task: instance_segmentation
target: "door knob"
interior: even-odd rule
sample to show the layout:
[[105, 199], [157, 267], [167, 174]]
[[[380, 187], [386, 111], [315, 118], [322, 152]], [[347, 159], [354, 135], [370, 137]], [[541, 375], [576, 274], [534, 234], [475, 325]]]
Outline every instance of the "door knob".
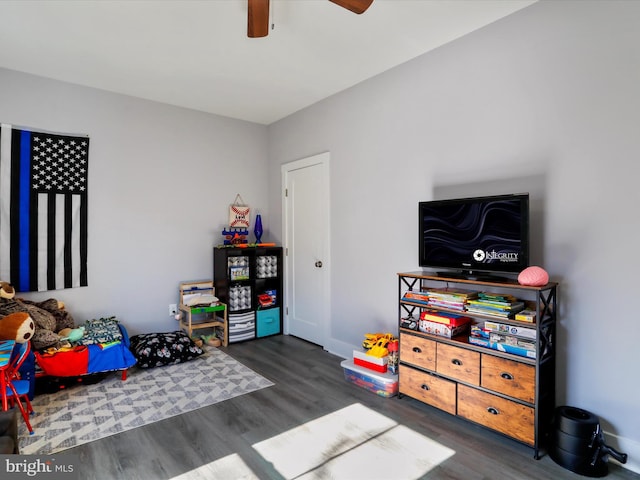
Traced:
[[316, 261], [315, 263], [315, 267], [320, 268], [322, 267], [322, 261]]

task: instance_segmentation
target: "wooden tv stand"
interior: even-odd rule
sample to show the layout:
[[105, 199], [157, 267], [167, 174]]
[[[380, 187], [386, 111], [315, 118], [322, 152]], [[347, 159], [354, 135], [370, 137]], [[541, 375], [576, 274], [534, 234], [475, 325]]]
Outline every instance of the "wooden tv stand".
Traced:
[[[427, 309], [463, 314], [472, 318], [472, 323], [483, 324], [487, 321], [536, 331], [535, 350], [523, 356], [469, 343], [469, 334], [447, 338], [407, 328], [399, 328], [400, 349], [399, 360], [399, 397], [406, 395], [444, 411], [500, 433], [532, 447], [537, 460], [541, 446], [546, 445], [551, 431], [555, 400], [555, 339], [557, 306], [556, 295], [557, 283], [550, 283], [541, 287], [522, 286], [512, 281], [485, 281], [451, 278], [423, 272], [398, 273], [399, 319], [411, 317], [419, 324], [420, 313]], [[486, 315], [434, 307], [405, 297], [406, 292], [423, 292], [429, 289], [446, 287], [488, 292], [510, 294], [524, 301], [528, 307], [536, 312], [535, 323], [522, 322], [511, 318], [497, 318], [493, 315]]]

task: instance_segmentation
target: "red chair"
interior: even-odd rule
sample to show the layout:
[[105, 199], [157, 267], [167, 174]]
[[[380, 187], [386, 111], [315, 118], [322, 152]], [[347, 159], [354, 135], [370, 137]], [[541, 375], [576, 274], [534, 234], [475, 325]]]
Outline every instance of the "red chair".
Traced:
[[[12, 406], [16, 404], [20, 410], [30, 434], [33, 436], [34, 432], [29, 420], [29, 414], [34, 412], [29, 399], [30, 381], [21, 379], [18, 370], [27, 357], [30, 351], [30, 342], [15, 344], [12, 354], [9, 367], [3, 372], [6, 377], [6, 396]], [[22, 400], [24, 400], [28, 410], [26, 410], [22, 404]]]

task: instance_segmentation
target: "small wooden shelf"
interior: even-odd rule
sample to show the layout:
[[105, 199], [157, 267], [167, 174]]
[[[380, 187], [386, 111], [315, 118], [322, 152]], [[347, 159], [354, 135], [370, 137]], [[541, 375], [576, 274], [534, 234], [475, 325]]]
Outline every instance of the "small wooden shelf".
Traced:
[[228, 344], [228, 328], [227, 305], [221, 302], [217, 304], [205, 306], [190, 306], [184, 304], [185, 296], [196, 294], [209, 295], [215, 296], [215, 292], [212, 281], [192, 281], [180, 283], [180, 303], [178, 308], [181, 313], [179, 321], [180, 328], [186, 331], [189, 336], [192, 336], [194, 330], [208, 328], [213, 328], [219, 335], [222, 345], [226, 347]]

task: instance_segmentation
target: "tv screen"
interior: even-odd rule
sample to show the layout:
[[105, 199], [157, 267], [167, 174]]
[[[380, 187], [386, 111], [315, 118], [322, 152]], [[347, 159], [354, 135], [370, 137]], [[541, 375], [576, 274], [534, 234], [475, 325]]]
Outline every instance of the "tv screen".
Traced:
[[475, 272], [486, 273], [498, 272], [509, 273], [518, 273], [529, 266], [529, 194], [506, 195], [419, 202], [419, 263], [421, 267], [437, 269], [453, 269], [470, 276]]

